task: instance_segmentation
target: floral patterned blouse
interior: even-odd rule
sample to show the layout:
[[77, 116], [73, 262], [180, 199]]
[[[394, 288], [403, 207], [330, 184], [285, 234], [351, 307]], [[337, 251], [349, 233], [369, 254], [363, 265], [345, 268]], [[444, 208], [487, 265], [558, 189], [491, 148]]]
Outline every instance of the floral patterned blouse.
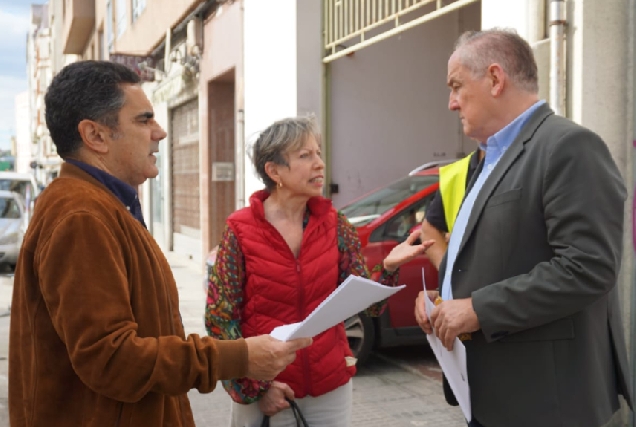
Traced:
[[[233, 231], [226, 225], [217, 254], [215, 263], [209, 275], [208, 290], [205, 315], [205, 324], [208, 334], [215, 338], [225, 340], [237, 339], [241, 337], [241, 307], [243, 303], [243, 289], [246, 281], [243, 254]], [[375, 266], [370, 274], [365, 264], [357, 232], [342, 213], [338, 214], [339, 280], [333, 287], [339, 286], [349, 275], [354, 275], [369, 278], [387, 286], [396, 286], [398, 278], [398, 270], [390, 274], [379, 265]], [[224, 387], [234, 401], [246, 404], [255, 402], [261, 398], [269, 388], [271, 382], [243, 378], [221, 381]], [[370, 316], [379, 316], [384, 310], [387, 301], [382, 301], [369, 307], [364, 313]], [[310, 218], [307, 211], [304, 221], [305, 228]]]

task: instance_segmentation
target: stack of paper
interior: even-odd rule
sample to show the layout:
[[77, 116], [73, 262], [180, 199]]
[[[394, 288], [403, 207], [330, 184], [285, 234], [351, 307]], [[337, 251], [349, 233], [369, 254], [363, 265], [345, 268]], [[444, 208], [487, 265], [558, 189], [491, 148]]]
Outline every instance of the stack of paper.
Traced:
[[351, 275], [333, 292], [302, 322], [281, 326], [274, 329], [270, 334], [274, 338], [284, 341], [300, 338], [313, 337], [364, 310], [373, 304], [389, 297], [405, 287], [405, 285], [394, 287], [388, 287], [371, 280]]
[[[434, 334], [427, 334], [427, 338], [430, 346], [434, 353], [442, 369], [467, 421], [470, 422], [472, 417], [471, 405], [466, 362], [466, 349], [462, 342], [457, 338], [455, 339], [452, 351], [448, 351], [443, 345], [440, 339]], [[435, 307], [433, 303], [429, 298], [425, 298], [425, 307], [427, 315], [430, 319], [432, 311]], [[424, 269], [422, 269], [422, 278], [425, 292], [426, 286], [424, 274]]]

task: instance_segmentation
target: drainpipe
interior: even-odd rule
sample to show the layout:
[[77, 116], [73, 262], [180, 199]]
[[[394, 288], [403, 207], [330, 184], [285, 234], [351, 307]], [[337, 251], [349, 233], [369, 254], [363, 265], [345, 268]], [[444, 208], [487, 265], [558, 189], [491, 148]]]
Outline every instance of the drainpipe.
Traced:
[[[332, 182], [333, 177], [332, 168], [331, 117], [331, 89], [330, 68], [331, 64], [322, 61], [322, 82], [321, 105], [321, 126], [325, 168], [325, 175], [324, 179], [325, 185], [323, 190], [325, 197], [332, 199], [334, 194], [338, 194], [338, 189], [337, 184]], [[322, 36], [321, 40], [323, 47], [326, 46], [327, 36], [326, 30], [327, 26], [326, 23], [329, 18], [328, 11], [328, 2], [324, 2], [324, 6], [321, 16], [321, 24]], [[323, 55], [325, 51], [322, 49]]]
[[[631, 128], [633, 145], [631, 159], [633, 194], [632, 192], [631, 218], [632, 246], [626, 245], [626, 247], [631, 249], [632, 262], [631, 271], [632, 275], [631, 282], [631, 294], [629, 306], [622, 308], [629, 310], [630, 316], [630, 326], [627, 333], [628, 342], [630, 350], [630, 362], [633, 367], [636, 362], [636, 339], [633, 333], [636, 329], [636, 262], [633, 257], [636, 257], [636, 0], [630, 0], [628, 9], [629, 11], [628, 19], [629, 49], [629, 66], [631, 69], [631, 79], [627, 79], [631, 87], [632, 95]], [[629, 419], [630, 417], [629, 426], [636, 427], [636, 416], [630, 412]], [[632, 390], [636, 390], [636, 373], [632, 369]]]
[[566, 18], [566, 0], [550, 0], [550, 52], [551, 56], [550, 60], [550, 104], [556, 114], [567, 117], [566, 104], [566, 27], [567, 23]]
[[246, 179], [245, 160], [247, 149], [245, 145], [245, 132], [244, 77], [245, 28], [244, 23], [244, 11], [245, 9], [244, 0], [240, 0], [241, 44], [240, 67], [236, 67], [239, 72], [235, 72], [236, 122], [237, 126], [236, 133], [236, 144], [235, 159], [236, 169], [235, 174], [236, 184], [235, 188], [236, 194], [236, 209], [240, 209], [246, 206], [245, 183]]

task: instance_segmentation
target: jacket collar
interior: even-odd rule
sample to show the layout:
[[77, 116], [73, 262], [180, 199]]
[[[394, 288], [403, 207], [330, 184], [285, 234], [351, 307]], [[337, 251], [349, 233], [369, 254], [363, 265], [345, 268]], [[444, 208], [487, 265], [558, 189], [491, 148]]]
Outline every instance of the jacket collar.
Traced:
[[79, 179], [90, 183], [109, 193], [114, 197], [108, 190], [106, 186], [100, 182], [88, 173], [77, 166], [74, 165], [67, 162], [64, 162], [61, 166], [59, 178], [70, 178]]
[[[309, 199], [307, 206], [310, 216], [320, 217], [328, 212], [332, 208], [332, 204], [331, 200], [317, 196]], [[255, 217], [261, 220], [265, 220], [264, 209], [263, 202], [272, 194], [266, 190], [259, 190], [250, 197], [250, 206]]]
[[125, 206], [130, 206], [138, 200], [138, 194], [136, 189], [118, 178], [103, 170], [78, 160], [67, 158], [64, 163], [69, 163], [80, 168], [101, 183], [119, 199], [120, 199]]
[[140, 202], [135, 189], [127, 184], [104, 171], [98, 169], [79, 161], [66, 161], [62, 164], [59, 177], [79, 179], [88, 182], [104, 191], [111, 197], [116, 198], [141, 225], [145, 228], [147, 228], [144, 220]]

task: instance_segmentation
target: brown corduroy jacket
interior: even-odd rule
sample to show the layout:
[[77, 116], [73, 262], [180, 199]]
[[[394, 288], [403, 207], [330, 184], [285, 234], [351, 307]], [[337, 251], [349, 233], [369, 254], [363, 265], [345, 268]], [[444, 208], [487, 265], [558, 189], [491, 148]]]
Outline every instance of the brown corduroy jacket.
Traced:
[[25, 238], [16, 269], [11, 314], [9, 361], [9, 401], [10, 423], [12, 427], [68, 427], [160, 426], [189, 427], [195, 425], [186, 392], [194, 387], [204, 393], [213, 391], [218, 380], [245, 376], [247, 367], [247, 347], [245, 341], [216, 341], [209, 337], [185, 336], [180, 318], [177, 288], [169, 264], [150, 234], [108, 189], [77, 167], [65, 163], [59, 176], [41, 195]]

